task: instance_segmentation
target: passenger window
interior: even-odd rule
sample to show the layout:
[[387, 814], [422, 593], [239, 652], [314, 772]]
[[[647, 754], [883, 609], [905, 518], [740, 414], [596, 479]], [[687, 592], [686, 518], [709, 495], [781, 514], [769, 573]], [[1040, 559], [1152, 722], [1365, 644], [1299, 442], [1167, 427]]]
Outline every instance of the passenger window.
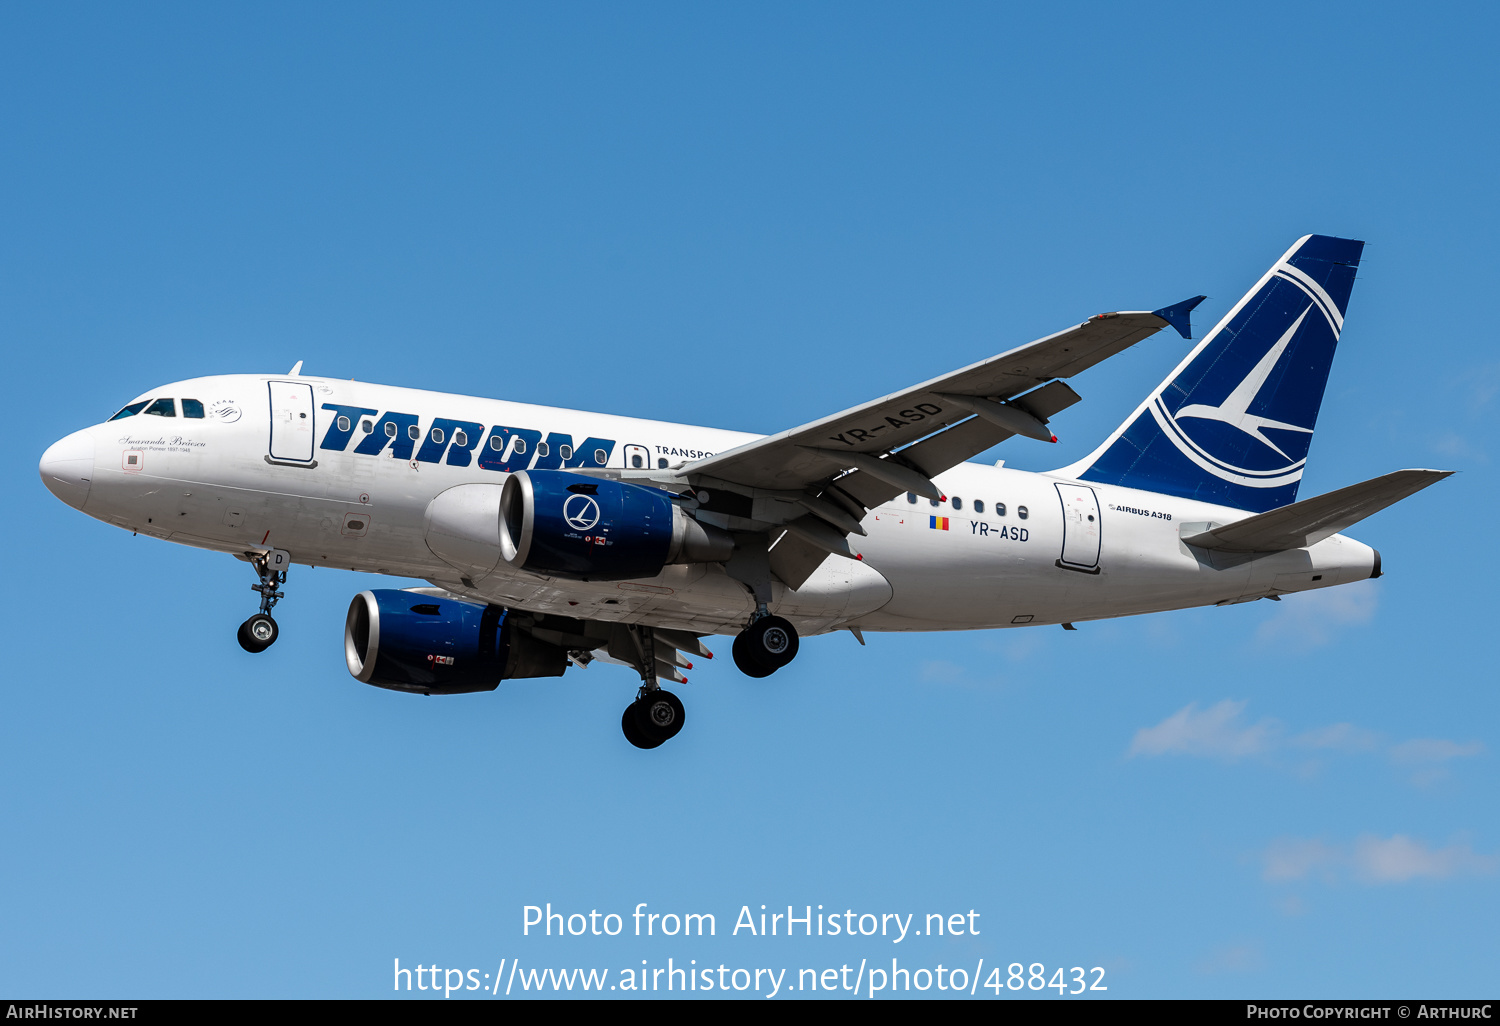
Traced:
[[420, 432], [419, 427], [415, 424], [408, 425], [408, 436], [411, 440], [415, 441], [420, 438]]
[[632, 457], [632, 466], [637, 469], [644, 468], [645, 465], [644, 458], [638, 454], [634, 454]]
[[[347, 416], [339, 416], [336, 421], [337, 427], [340, 432], [349, 432], [351, 423]], [[184, 400], [184, 413], [188, 416], [187, 407], [188, 400]]]
[[1005, 504], [996, 502], [994, 508], [994, 512], [997, 517], [1005, 517], [1007, 512], [1007, 508]]
[[658, 458], [658, 469], [668, 469], [668, 460], [665, 458]]
[[460, 448], [467, 448], [467, 439], [466, 432], [460, 429], [456, 429], [453, 438], [453, 444]]
[[985, 506], [983, 500], [975, 500], [973, 506], [976, 513], [983, 514]]
[[128, 405], [120, 410], [117, 414], [110, 418], [111, 421], [122, 419], [136, 415], [146, 406], [148, 401], [143, 401]]
[[594, 457], [596, 464], [602, 466], [606, 464], [608, 456], [607, 452], [603, 448], [594, 450]]
[[175, 417], [176, 415], [174, 399], [168, 398], [161, 398], [153, 402], [144, 412], [148, 415], [154, 415], [166, 417]]
[[941, 500], [937, 499], [931, 499], [929, 504], [933, 507], [937, 507], [941, 505]]
[[544, 441], [537, 444], [537, 455], [541, 457], [547, 457], [550, 453], [550, 446]]
[[1024, 520], [1028, 518], [1028, 509], [1024, 506], [1017, 506], [1017, 512], [1018, 518]]
[[959, 497], [952, 497], [952, 505], [954, 510], [961, 510], [963, 507], [963, 500]]
[[433, 428], [430, 433], [432, 441], [437, 444], [441, 444], [444, 440], [444, 432], [438, 428]]
[[573, 450], [571, 446], [567, 445], [560, 445], [560, 455], [563, 460], [568, 460], [572, 458], [573, 454]]
[[911, 504], [916, 504], [918, 499], [917, 495], [913, 492], [907, 492], [907, 501]]
[[499, 451], [504, 448], [505, 440], [503, 436], [496, 434], [492, 434], [489, 439], [489, 447], [495, 451]]
[[385, 434], [391, 438], [395, 438], [397, 433], [397, 427], [395, 423], [388, 420], [385, 425]]
[[201, 419], [205, 418], [204, 407], [201, 401], [194, 399], [181, 399], [183, 415], [186, 418]]
[[368, 419], [364, 419], [361, 423], [361, 428], [364, 434], [372, 433], [373, 429], [373, 425], [372, 421]]

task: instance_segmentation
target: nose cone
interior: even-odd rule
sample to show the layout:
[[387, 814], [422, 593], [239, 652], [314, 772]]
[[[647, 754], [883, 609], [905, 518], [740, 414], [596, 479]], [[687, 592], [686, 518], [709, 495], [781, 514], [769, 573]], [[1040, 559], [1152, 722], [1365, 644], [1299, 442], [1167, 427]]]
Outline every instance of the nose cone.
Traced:
[[63, 438], [48, 448], [41, 458], [39, 468], [42, 481], [55, 496], [72, 507], [82, 509], [88, 497], [94, 470], [94, 438], [88, 431], [78, 431]]

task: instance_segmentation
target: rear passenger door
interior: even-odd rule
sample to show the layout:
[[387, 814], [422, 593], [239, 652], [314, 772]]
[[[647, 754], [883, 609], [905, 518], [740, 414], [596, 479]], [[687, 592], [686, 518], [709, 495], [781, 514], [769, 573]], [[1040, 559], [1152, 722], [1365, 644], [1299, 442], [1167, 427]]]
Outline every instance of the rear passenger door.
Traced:
[[1059, 567], [1091, 573], [1099, 573], [1100, 541], [1100, 514], [1096, 494], [1091, 487], [1063, 484], [1055, 484], [1062, 505], [1063, 517], [1063, 544], [1061, 557], [1057, 563]]

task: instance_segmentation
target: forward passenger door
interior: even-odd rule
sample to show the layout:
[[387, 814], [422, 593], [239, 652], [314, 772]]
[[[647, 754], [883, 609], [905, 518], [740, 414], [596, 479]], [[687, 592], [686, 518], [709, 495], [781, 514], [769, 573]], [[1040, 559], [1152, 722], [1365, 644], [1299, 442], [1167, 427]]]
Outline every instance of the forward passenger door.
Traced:
[[310, 384], [286, 381], [270, 381], [269, 387], [271, 427], [268, 453], [271, 461], [307, 464], [312, 463], [314, 448], [314, 414], [312, 388]]

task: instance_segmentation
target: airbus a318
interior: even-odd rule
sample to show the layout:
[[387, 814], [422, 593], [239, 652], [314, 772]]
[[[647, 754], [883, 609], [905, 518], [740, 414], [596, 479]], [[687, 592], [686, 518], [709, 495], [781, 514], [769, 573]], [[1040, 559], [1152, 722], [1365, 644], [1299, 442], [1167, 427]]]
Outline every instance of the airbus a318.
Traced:
[[273, 612], [293, 562], [422, 579], [429, 587], [365, 590], [351, 600], [344, 636], [346, 664], [358, 681], [425, 696], [490, 691], [503, 680], [557, 676], [599, 658], [632, 666], [642, 682], [621, 723], [631, 744], [654, 749], [682, 729], [686, 711], [671, 691], [697, 658], [712, 658], [704, 637], [733, 634], [733, 661], [747, 676], [764, 677], [791, 663], [806, 635], [1032, 627], [1264, 599], [1381, 576], [1379, 552], [1339, 532], [1448, 475], [1440, 470], [1401, 470], [1310, 499], [1296, 497], [1364, 243], [1315, 235], [1298, 240], [1092, 454], [1047, 474], [965, 462], [1015, 435], [1055, 442], [1049, 422], [1080, 399], [1067, 380], [1169, 326], [1190, 339], [1189, 315], [1203, 296], [1149, 312], [1110, 312], [970, 366], [776, 435], [756, 435], [301, 374], [205, 376], [150, 389], [106, 421], [61, 438], [40, 459], [44, 484], [70, 507], [129, 531], [237, 556], [254, 568], [261, 608], [238, 629], [242, 648], [260, 653], [278, 638]]

